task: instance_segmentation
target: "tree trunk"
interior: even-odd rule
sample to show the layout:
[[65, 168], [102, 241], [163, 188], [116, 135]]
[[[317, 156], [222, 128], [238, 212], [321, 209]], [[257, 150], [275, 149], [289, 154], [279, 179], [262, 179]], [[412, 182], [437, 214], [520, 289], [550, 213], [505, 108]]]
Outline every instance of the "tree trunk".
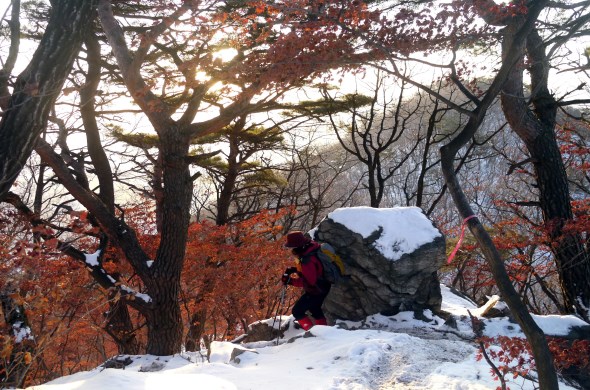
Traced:
[[47, 27], [39, 45], [29, 65], [18, 78], [8, 106], [0, 122], [0, 200], [7, 194], [34, 148], [37, 139], [45, 127], [50, 112], [77, 55], [87, 32], [92, 26], [92, 17], [97, 4], [96, 0], [81, 1], [55, 0]]
[[230, 145], [230, 154], [228, 158], [228, 169], [226, 173], [218, 195], [217, 206], [216, 225], [219, 226], [225, 225], [229, 220], [231, 204], [239, 173], [238, 151], [233, 145]]
[[[487, 111], [512, 73], [515, 66], [519, 63], [526, 44], [526, 38], [533, 29], [540, 11], [546, 6], [547, 0], [534, 3], [530, 8], [525, 18], [515, 18], [511, 20], [511, 29], [503, 30], [509, 38], [503, 42], [503, 54], [502, 65], [489, 88], [470, 117], [468, 122], [459, 134], [448, 144], [441, 148], [441, 165], [447, 186], [462, 219], [475, 215], [459, 183], [454, 170], [454, 160], [457, 154], [474, 136], [481, 124]], [[551, 354], [544, 334], [532, 318], [526, 307], [521, 301], [510, 280], [500, 254], [488, 233], [477, 219], [470, 219], [467, 223], [490, 266], [493, 275], [500, 293], [529, 341], [537, 368], [540, 390], [559, 390], [558, 381]]]
[[120, 300], [113, 302], [109, 299], [109, 304], [108, 319], [105, 328], [106, 332], [109, 334], [116, 344], [118, 349], [119, 354], [136, 355], [141, 352], [140, 344], [135, 335], [132, 322], [129, 313], [128, 308], [124, 301]]
[[183, 331], [183, 326], [179, 301], [180, 284], [178, 280], [163, 279], [154, 278], [156, 283], [150, 283], [149, 292], [154, 304], [154, 309], [143, 313], [145, 315], [148, 333], [147, 347], [146, 352], [153, 355], [162, 356], [172, 355], [181, 351]]
[[[505, 269], [503, 260], [489, 235], [480, 222], [475, 219], [468, 220], [469, 227], [490, 266], [495, 281], [502, 297], [506, 302], [517, 322], [521, 327], [531, 346], [536, 365], [539, 378], [540, 388], [544, 390], [553, 389], [558, 390], [557, 377], [553, 364], [553, 359], [548, 347], [544, 333], [534, 321], [513, 286]], [[461, 145], [454, 142], [462, 137], [458, 137], [450, 144], [441, 148], [441, 163], [445, 181], [462, 218], [466, 218], [474, 214], [456, 176], [453, 164], [454, 158]], [[479, 127], [474, 123], [477, 121], [472, 119], [466, 127]], [[467, 141], [471, 136], [463, 138]]]
[[570, 202], [566, 172], [563, 165], [554, 133], [546, 130], [542, 135], [535, 140], [534, 145], [526, 145], [531, 155], [535, 159], [534, 168], [539, 190], [539, 198], [545, 225], [553, 244], [551, 248], [554, 254], [564, 298], [564, 306], [568, 313], [576, 313], [582, 316], [586, 321], [590, 323], [590, 257], [585, 248], [579, 235], [564, 233], [565, 223], [573, 219], [573, 215]]
[[101, 75], [100, 54], [100, 45], [97, 38], [93, 32], [88, 34], [85, 40], [86, 47], [88, 68], [85, 82], [80, 89], [80, 112], [82, 119], [86, 136], [89, 154], [99, 182], [100, 193], [99, 196], [105, 205], [113, 212], [115, 199], [113, 177], [109, 161], [101, 142], [95, 106], [95, 99], [99, 84]]
[[[567, 175], [556, 139], [555, 132], [557, 105], [547, 86], [549, 65], [542, 40], [537, 31], [533, 30], [527, 38], [527, 53], [532, 65], [530, 69], [532, 86], [531, 98], [534, 110], [530, 108], [524, 95], [523, 67], [514, 67], [503, 89], [501, 100], [504, 113], [511, 127], [523, 141], [533, 161], [534, 173], [539, 191], [539, 202], [545, 226], [551, 240], [551, 246], [559, 273], [565, 308], [569, 313], [576, 312], [590, 323], [590, 256], [584, 246], [581, 237], [576, 234], [565, 234], [563, 229], [567, 221], [573, 220]], [[505, 44], [509, 44], [509, 33]]]
[[21, 8], [21, 0], [11, 0], [11, 14], [8, 23], [10, 31], [10, 38], [9, 49], [7, 55], [3, 60], [3, 66], [0, 70], [0, 109], [5, 110], [9, 107], [10, 99], [9, 81], [17, 61], [21, 38], [20, 12]]
[[[72, 177], [64, 163], [48, 144], [39, 142], [36, 149], [46, 163], [52, 167], [62, 183], [75, 198], [89, 210], [98, 220], [102, 229], [112, 242], [123, 250], [127, 259], [132, 265], [137, 274], [145, 284], [147, 294], [149, 299], [132, 295], [128, 302], [145, 316], [148, 329], [148, 338], [147, 353], [157, 355], [171, 355], [180, 351], [182, 338], [182, 324], [179, 305], [180, 275], [184, 258], [184, 250], [186, 245], [190, 199], [192, 192], [192, 185], [184, 157], [188, 149], [188, 141], [180, 141], [174, 146], [167, 145], [166, 150], [170, 153], [174, 152], [172, 157], [164, 158], [164, 191], [167, 195], [162, 203], [158, 205], [163, 211], [163, 224], [160, 244], [156, 258], [152, 266], [147, 265], [149, 259], [141, 247], [133, 230], [122, 221], [116, 218], [94, 194], [81, 187]], [[113, 281], [106, 277], [104, 270], [97, 268], [93, 275], [104, 288], [116, 288]], [[169, 143], [174, 144], [176, 138], [171, 134]]]
[[[95, 99], [100, 82], [101, 70], [100, 45], [95, 34], [91, 31], [85, 39], [86, 51], [86, 59], [88, 66], [85, 82], [80, 89], [80, 111], [86, 136], [89, 154], [98, 179], [100, 191], [99, 197], [108, 209], [113, 214], [115, 201], [113, 177], [109, 161], [101, 142], [99, 128], [96, 118]], [[108, 320], [105, 328], [107, 332], [113, 339], [117, 345], [119, 354], [140, 354], [140, 345], [135, 335], [133, 324], [130, 317], [128, 306], [121, 300], [115, 302], [109, 301], [109, 307]], [[113, 275], [117, 280], [119, 275]], [[118, 259], [113, 259], [118, 263]]]
[[237, 182], [241, 172], [242, 164], [245, 160], [240, 155], [240, 132], [243, 131], [246, 124], [246, 116], [242, 116], [232, 125], [231, 130], [228, 134], [229, 151], [227, 158], [227, 169], [224, 174], [222, 167], [220, 177], [220, 189], [217, 194], [216, 217], [216, 225], [221, 226], [229, 222], [230, 218], [230, 210], [236, 187]]
[[185, 349], [190, 352], [195, 352], [200, 350], [200, 341], [203, 336], [205, 329], [205, 324], [207, 319], [208, 313], [206, 308], [202, 308], [192, 315], [189, 328], [186, 339], [185, 345]]
[[161, 240], [151, 272], [145, 279], [149, 294], [152, 299], [154, 309], [146, 313], [148, 332], [147, 353], [157, 355], [171, 355], [180, 351], [182, 346], [183, 326], [179, 302], [180, 284], [180, 277], [184, 261], [190, 215], [190, 203], [192, 195], [192, 183], [186, 157], [188, 155], [189, 141], [186, 136], [182, 136], [179, 127], [164, 130], [160, 134], [161, 143], [160, 148], [162, 167], [163, 195], [161, 202], [156, 206], [161, 210], [162, 220]]

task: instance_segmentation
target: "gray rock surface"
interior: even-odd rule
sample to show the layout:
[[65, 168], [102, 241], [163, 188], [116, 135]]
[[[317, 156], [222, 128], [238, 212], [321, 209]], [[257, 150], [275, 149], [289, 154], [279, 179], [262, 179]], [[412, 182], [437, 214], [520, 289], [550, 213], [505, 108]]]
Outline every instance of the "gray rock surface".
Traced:
[[379, 228], [366, 238], [350, 230], [345, 226], [326, 217], [312, 232], [314, 240], [331, 244], [345, 264], [347, 276], [337, 284], [334, 285], [324, 304], [325, 314], [331, 322], [337, 319], [359, 321], [370, 315], [376, 314], [393, 315], [401, 311], [421, 311], [428, 308], [436, 313], [440, 310], [442, 299], [437, 271], [446, 261], [444, 235], [434, 238], [432, 242], [424, 244], [412, 252], [403, 254], [400, 258], [394, 261], [383, 256], [381, 252], [375, 248], [374, 244], [382, 235], [383, 229]]

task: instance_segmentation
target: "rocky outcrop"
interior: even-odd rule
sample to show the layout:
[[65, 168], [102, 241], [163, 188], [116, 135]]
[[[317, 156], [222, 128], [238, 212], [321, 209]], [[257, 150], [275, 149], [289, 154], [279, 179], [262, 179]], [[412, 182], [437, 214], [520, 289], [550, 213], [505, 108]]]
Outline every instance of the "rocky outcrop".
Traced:
[[286, 321], [276, 322], [276, 324], [269, 323], [268, 321], [258, 321], [248, 326], [247, 333], [232, 342], [247, 343], [265, 341], [269, 341], [277, 338], [284, 337], [285, 330], [288, 330], [291, 324], [290, 321]]
[[[437, 271], [445, 263], [445, 240], [442, 233], [408, 253], [398, 253], [399, 257], [394, 259], [386, 257], [382, 252], [384, 234], [387, 227], [377, 226], [373, 232], [365, 237], [328, 217], [324, 220], [311, 233], [315, 240], [331, 244], [344, 262], [347, 276], [340, 282], [334, 285], [324, 304], [325, 312], [329, 320], [341, 319], [357, 321], [374, 314], [392, 315], [402, 311], [420, 311], [424, 309], [430, 309], [435, 312], [440, 310], [442, 299]], [[406, 234], [414, 234], [415, 230], [408, 228]], [[392, 248], [399, 244], [390, 242]], [[405, 219], [399, 223], [408, 223]], [[430, 229], [437, 229], [431, 224]], [[426, 216], [418, 214], [422, 219]], [[380, 240], [379, 245], [375, 244]]]

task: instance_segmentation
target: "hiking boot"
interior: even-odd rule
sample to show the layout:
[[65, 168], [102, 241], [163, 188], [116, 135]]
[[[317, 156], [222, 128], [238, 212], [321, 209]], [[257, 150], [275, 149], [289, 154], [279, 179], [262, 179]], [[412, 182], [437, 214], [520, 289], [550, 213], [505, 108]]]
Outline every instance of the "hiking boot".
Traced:
[[328, 325], [327, 323], [327, 319], [325, 318], [322, 318], [318, 319], [314, 319], [315, 321], [315, 325], [322, 325], [326, 326]]
[[306, 317], [298, 320], [297, 321], [302, 329], [306, 331], [313, 327], [313, 322], [308, 318]]

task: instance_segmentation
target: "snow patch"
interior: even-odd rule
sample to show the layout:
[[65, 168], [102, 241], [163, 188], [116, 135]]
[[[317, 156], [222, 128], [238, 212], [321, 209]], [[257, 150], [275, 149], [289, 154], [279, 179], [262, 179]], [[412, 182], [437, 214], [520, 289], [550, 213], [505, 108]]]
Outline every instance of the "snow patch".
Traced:
[[[267, 390], [275, 389], [288, 390], [366, 390], [385, 389], [408, 390], [426, 389], [495, 390], [499, 384], [491, 376], [490, 367], [484, 360], [476, 361], [476, 348], [472, 342], [473, 335], [467, 310], [478, 310], [473, 303], [454, 294], [442, 285], [443, 309], [457, 318], [458, 329], [448, 327], [441, 318], [426, 310], [419, 320], [410, 312], [402, 312], [394, 316], [376, 315], [355, 323], [371, 329], [346, 330], [336, 327], [316, 326], [306, 333], [301, 330], [293, 330], [294, 338], [281, 339], [278, 346], [274, 341], [252, 348], [239, 356], [239, 363], [230, 362], [233, 350], [247, 348], [228, 342], [212, 342], [210, 363], [203, 360], [204, 351], [164, 357], [145, 355], [132, 357], [133, 362], [124, 369], [97, 369], [60, 378], [43, 385], [35, 386], [33, 390], [96, 390], [111, 389], [140, 390], [173, 389], [248, 390], [254, 389]], [[535, 316], [536, 320], [544, 326], [554, 326], [556, 330], [563, 331], [580, 322], [574, 316]], [[486, 326], [505, 331], [503, 335], [515, 335], [520, 329], [506, 318], [491, 319], [484, 319]], [[508, 386], [515, 389], [534, 390], [538, 385], [528, 380], [508, 377]], [[159, 361], [157, 367], [162, 369], [156, 372], [141, 372], [142, 367], [153, 367], [155, 361]], [[560, 390], [575, 390], [565, 384], [560, 382]], [[281, 317], [281, 322], [293, 319]], [[266, 322], [272, 324], [273, 319]]]
[[100, 265], [99, 264], [98, 259], [100, 255], [101, 251], [99, 250], [92, 254], [85, 254], [85, 263], [90, 266], [92, 267]]
[[352, 231], [366, 238], [377, 231], [382, 230], [380, 237], [374, 244], [375, 248], [387, 258], [393, 261], [400, 259], [404, 254], [413, 252], [422, 245], [432, 242], [436, 237], [440, 237], [441, 233], [423, 213], [421, 209], [417, 207], [374, 208], [368, 207], [339, 208], [329, 214], [328, 218], [345, 226]]
[[120, 288], [126, 292], [133, 295], [138, 298], [141, 299], [146, 302], [150, 302], [153, 300], [152, 299], [149, 295], [141, 293], [140, 293], [125, 285], [121, 285]]
[[21, 321], [17, 321], [12, 325], [13, 333], [15, 339], [15, 343], [21, 343], [25, 340], [34, 340], [31, 329], [22, 322]]

